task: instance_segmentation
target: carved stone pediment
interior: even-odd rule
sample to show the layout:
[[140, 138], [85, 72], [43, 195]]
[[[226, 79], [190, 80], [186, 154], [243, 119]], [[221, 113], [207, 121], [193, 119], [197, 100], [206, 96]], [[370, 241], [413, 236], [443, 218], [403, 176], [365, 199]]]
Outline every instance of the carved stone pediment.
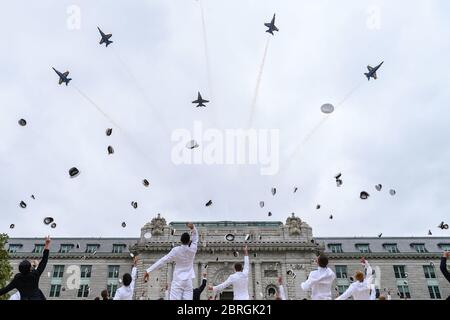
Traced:
[[290, 237], [291, 236], [297, 236], [301, 235], [301, 231], [302, 221], [298, 216], [297, 218], [293, 212], [292, 215], [292, 216], [287, 218], [286, 222], [286, 226], [288, 229]]
[[216, 285], [223, 283], [230, 275], [234, 272], [231, 266], [228, 266], [217, 270], [213, 275], [212, 280], [213, 278], [213, 284]]
[[162, 236], [164, 233], [164, 227], [167, 226], [166, 220], [158, 213], [157, 217], [153, 218], [150, 223], [149, 228], [150, 226], [152, 236]]

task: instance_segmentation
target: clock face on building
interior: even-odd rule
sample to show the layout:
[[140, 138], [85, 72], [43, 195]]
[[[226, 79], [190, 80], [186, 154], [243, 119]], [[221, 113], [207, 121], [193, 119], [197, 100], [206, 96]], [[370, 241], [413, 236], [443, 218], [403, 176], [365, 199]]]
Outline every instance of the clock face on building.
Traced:
[[235, 237], [233, 234], [228, 234], [225, 236], [225, 240], [230, 241], [234, 241]]
[[151, 232], [147, 232], [144, 234], [144, 238], [146, 239], [150, 239], [152, 237]]

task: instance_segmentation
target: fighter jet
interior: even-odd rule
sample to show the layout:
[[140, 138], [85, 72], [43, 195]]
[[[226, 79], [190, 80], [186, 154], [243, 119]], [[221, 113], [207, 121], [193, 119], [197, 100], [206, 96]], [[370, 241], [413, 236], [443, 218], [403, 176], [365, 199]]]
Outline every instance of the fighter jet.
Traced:
[[367, 66], [369, 72], [367, 73], [365, 73], [365, 75], [370, 82], [370, 78], [374, 78], [376, 81], [377, 77], [377, 72], [379, 68], [383, 65], [384, 61], [383, 62], [379, 64], [379, 65], [375, 67]]
[[66, 84], [67, 87], [68, 83], [73, 79], [66, 77], [69, 75], [69, 71], [67, 71], [63, 73], [59, 72], [59, 71], [52, 67], [54, 71], [58, 74], [59, 78], [59, 82], [60, 86], [63, 82]]
[[273, 32], [273, 31], [277, 31], [278, 33], [279, 29], [275, 26], [275, 13], [270, 23], [265, 23], [264, 25], [269, 28], [266, 32], [270, 33], [270, 34], [274, 35]]
[[97, 27], [100, 33], [102, 38], [101, 39], [99, 43], [100, 45], [104, 43], [106, 43], [106, 47], [110, 44], [114, 42], [110, 40], [109, 40], [112, 35], [113, 34], [106, 34], [103, 32], [102, 31], [99, 27]]
[[195, 107], [205, 107], [207, 106], [203, 103], [207, 103], [210, 101], [208, 100], [204, 100], [201, 95], [199, 91], [198, 94], [198, 99], [191, 102], [198, 105]]

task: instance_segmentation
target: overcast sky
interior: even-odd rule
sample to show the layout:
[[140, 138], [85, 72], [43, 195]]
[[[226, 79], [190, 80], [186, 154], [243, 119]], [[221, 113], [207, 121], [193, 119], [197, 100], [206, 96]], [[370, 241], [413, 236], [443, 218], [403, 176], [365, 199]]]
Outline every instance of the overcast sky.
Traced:
[[[426, 236], [430, 228], [435, 236], [448, 236], [449, 232], [436, 228], [442, 220], [449, 222], [450, 162], [449, 136], [450, 64], [450, 3], [446, 1], [399, 0], [395, 1], [324, 1], [202, 0], [206, 37], [203, 33], [200, 2], [194, 0], [44, 1], [10, 1], [3, 4], [0, 14], [1, 43], [0, 58], [0, 230], [13, 236], [112, 236], [137, 237], [142, 226], [159, 212], [169, 221], [200, 221], [233, 220], [283, 221], [294, 212], [312, 226], [314, 236], [375, 236], [381, 232], [386, 236]], [[280, 129], [280, 172], [272, 176], [261, 175], [259, 165], [175, 165], [171, 159], [172, 142], [169, 135], [176, 129], [192, 129], [195, 120], [202, 121], [204, 128], [246, 130], [266, 44], [267, 52], [255, 108], [253, 125], [256, 129]], [[337, 103], [343, 102], [311, 136], [312, 129], [326, 117], [319, 109], [323, 103]], [[384, 60], [378, 80], [368, 82], [363, 75], [368, 64], [375, 65]], [[97, 26], [112, 34], [113, 43], [107, 48], [100, 46]], [[71, 81], [68, 87], [61, 85], [51, 67], [70, 72]], [[264, 23], [270, 21], [274, 12], [279, 32], [273, 37], [265, 33]], [[192, 102], [198, 91], [210, 102], [206, 108], [195, 108]], [[48, 215], [55, 219], [58, 228], [52, 229], [41, 222]], [[336, 188], [334, 174], [342, 171], [343, 187]], [[67, 172], [75, 165], [82, 173], [71, 180]], [[88, 97], [108, 115], [108, 120], [79, 93]], [[363, 189], [372, 195], [365, 201], [358, 198]], [[18, 126], [19, 118], [27, 119], [27, 127]], [[107, 145], [114, 146], [115, 154], [107, 155]], [[105, 129], [114, 128], [113, 135], [106, 137]], [[79, 30], [76, 18], [76, 8], [80, 9]], [[26, 210], [18, 207], [21, 200], [28, 204]], [[151, 182], [147, 189], [141, 182], [145, 178]], [[383, 184], [383, 191], [377, 192], [373, 186]], [[397, 191], [395, 198], [389, 195], [390, 187]], [[138, 210], [131, 207], [131, 201], [138, 201]], [[271, 187], [277, 187], [277, 195], [271, 196]], [[212, 207], [204, 207], [208, 200], [214, 201]], [[259, 201], [265, 201], [265, 208], [259, 208]]]

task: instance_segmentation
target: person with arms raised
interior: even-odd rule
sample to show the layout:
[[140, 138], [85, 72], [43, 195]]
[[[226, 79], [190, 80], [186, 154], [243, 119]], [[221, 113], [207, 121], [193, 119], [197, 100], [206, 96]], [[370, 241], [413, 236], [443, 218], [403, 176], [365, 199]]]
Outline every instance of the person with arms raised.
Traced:
[[209, 286], [209, 289], [213, 291], [214, 295], [218, 292], [222, 291], [226, 288], [232, 285], [233, 287], [234, 300], [251, 300], [248, 291], [248, 278], [250, 265], [249, 260], [248, 253], [248, 249], [246, 245], [243, 250], [244, 252], [244, 266], [240, 263], [236, 263], [234, 266], [236, 272], [228, 277], [226, 281], [219, 285], [215, 286]]
[[51, 241], [48, 236], [45, 240], [45, 246], [43, 252], [43, 256], [35, 270], [29, 260], [23, 260], [19, 265], [19, 273], [15, 275], [12, 281], [5, 287], [0, 290], [0, 296], [5, 294], [16, 288], [19, 293], [21, 300], [46, 300], [45, 296], [39, 288], [39, 282], [40, 278], [46, 267], [48, 261], [49, 253], [49, 248]]
[[336, 300], [346, 300], [351, 297], [355, 300], [374, 300], [374, 295], [370, 293], [376, 289], [372, 285], [373, 275], [372, 268], [368, 262], [365, 258], [361, 258], [361, 262], [365, 267], [366, 270], [365, 275], [362, 271], [357, 271], [354, 276], [355, 280], [343, 294], [336, 298]]
[[[447, 260], [450, 255], [450, 251], [446, 251], [442, 254], [444, 255], [441, 257], [440, 269], [442, 273], [447, 280], [449, 283], [450, 281], [450, 273], [447, 268]], [[450, 296], [448, 296], [446, 300], [450, 301]]]
[[133, 266], [131, 274], [127, 273], [124, 274], [122, 280], [122, 284], [123, 284], [116, 292], [113, 300], [132, 300], [134, 291], [136, 276], [137, 278], [137, 266], [138, 258], [136, 255], [133, 259]]
[[332, 283], [336, 277], [334, 272], [328, 267], [328, 257], [322, 253], [317, 257], [316, 261], [318, 265], [318, 269], [311, 272], [305, 282], [301, 283], [302, 290], [307, 291], [311, 290], [311, 296], [312, 300], [332, 300], [331, 291]]
[[193, 223], [187, 223], [187, 227], [191, 230], [192, 236], [192, 241], [189, 233], [183, 233], [181, 236], [181, 245], [173, 248], [171, 250], [168, 254], [156, 262], [146, 270], [144, 277], [146, 283], [149, 279], [150, 273], [162, 267], [168, 263], [175, 262], [175, 266], [170, 291], [170, 300], [193, 300], [193, 288], [192, 281], [195, 277], [195, 274], [193, 264], [197, 250], [198, 237], [198, 233]]

